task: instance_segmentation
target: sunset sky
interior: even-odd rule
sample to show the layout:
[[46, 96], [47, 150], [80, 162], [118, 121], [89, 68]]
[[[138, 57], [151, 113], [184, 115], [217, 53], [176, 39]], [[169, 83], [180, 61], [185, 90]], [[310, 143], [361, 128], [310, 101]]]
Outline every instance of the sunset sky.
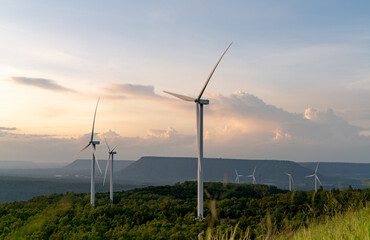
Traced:
[[[101, 97], [96, 120], [96, 139], [101, 141], [104, 135], [111, 145], [120, 142], [116, 159], [135, 160], [144, 155], [167, 156], [196, 156], [195, 129], [195, 104], [181, 101], [162, 92], [166, 90], [190, 96], [197, 96], [211, 70], [229, 43], [234, 42], [217, 69], [203, 96], [211, 101], [205, 108], [204, 127], [205, 134], [204, 153], [206, 157], [269, 159], [284, 159], [298, 161], [331, 161], [370, 162], [370, 3], [365, 1], [230, 1], [45, 1], [0, 0], [0, 160], [16, 160], [42, 162], [70, 162], [78, 157], [74, 156], [89, 140], [94, 110], [98, 97]], [[102, 141], [97, 151], [99, 158], [104, 159], [108, 154]], [[92, 154], [87, 150], [77, 158], [88, 158]]]

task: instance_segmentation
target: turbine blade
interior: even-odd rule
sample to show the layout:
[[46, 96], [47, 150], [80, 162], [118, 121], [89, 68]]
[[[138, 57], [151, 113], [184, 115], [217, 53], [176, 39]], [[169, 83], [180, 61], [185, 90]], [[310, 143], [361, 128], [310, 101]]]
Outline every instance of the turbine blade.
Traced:
[[247, 175], [249, 176], [245, 176], [248, 177], [253, 177], [253, 175]]
[[316, 173], [318, 169], [319, 164], [318, 162], [315, 170], [315, 174]]
[[120, 142], [116, 144], [111, 151], [113, 152], [116, 148], [121, 142]]
[[166, 91], [162, 91], [164, 92], [171, 95], [176, 97], [185, 101], [194, 102], [195, 100], [194, 98], [183, 95], [178, 94]]
[[316, 174], [316, 178], [320, 184], [321, 186], [322, 184], [320, 180]]
[[312, 177], [316, 175], [314, 174], [310, 175], [304, 177]]
[[97, 102], [94, 115], [93, 124], [92, 128], [91, 141], [93, 141], [94, 127], [95, 123], [96, 115], [98, 104], [100, 100], [100, 97], [99, 97]]
[[253, 176], [254, 176], [256, 169], [256, 167], [255, 167], [253, 172]]
[[236, 169], [235, 168], [235, 172], [238, 177], [238, 173]]
[[99, 170], [102, 175], [102, 171], [98, 161], [95, 154], [95, 149], [93, 149], [93, 155], [96, 162]]
[[91, 145], [91, 142], [89, 143], [83, 148], [74, 156], [76, 156], [87, 148]]
[[107, 142], [106, 138], [105, 137], [104, 135], [104, 140], [109, 151], [110, 153], [111, 151], [109, 145]]
[[111, 154], [109, 152], [109, 156], [107, 162], [104, 176], [103, 185], [104, 187], [107, 172], [108, 168], [110, 164], [110, 158]]
[[294, 180], [292, 176], [291, 175], [292, 187], [294, 184]]
[[223, 57], [226, 53], [232, 44], [233, 43], [232, 41], [223, 53], [213, 69], [209, 75], [206, 82], [205, 83], [205, 84], [202, 89], [197, 99], [199, 100], [202, 96], [209, 82], [215, 71], [217, 67], [221, 61]]

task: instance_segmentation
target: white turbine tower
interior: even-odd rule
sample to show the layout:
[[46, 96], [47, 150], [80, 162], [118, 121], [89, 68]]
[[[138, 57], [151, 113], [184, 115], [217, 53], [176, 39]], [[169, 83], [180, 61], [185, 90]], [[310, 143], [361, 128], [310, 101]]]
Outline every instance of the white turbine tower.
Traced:
[[107, 162], [105, 172], [103, 183], [103, 185], [104, 187], [107, 171], [110, 166], [110, 201], [112, 205], [113, 203], [113, 165], [114, 154], [118, 153], [114, 151], [118, 145], [118, 144], [112, 149], [111, 150], [105, 138], [104, 136], [104, 138], [105, 142], [107, 146], [109, 152], [109, 156]]
[[320, 180], [317, 175], [317, 171], [318, 169], [319, 163], [317, 163], [317, 166], [315, 170], [314, 174], [306, 176], [307, 178], [310, 177], [314, 177], [315, 181], [315, 192], [317, 192], [317, 180], [320, 184], [321, 186], [322, 184]]
[[285, 171], [285, 173], [289, 178], [289, 191], [293, 190], [292, 189], [293, 186], [294, 188], [294, 181], [291, 173], [286, 173]]
[[255, 184], [257, 183], [254, 175], [256, 170], [256, 167], [255, 167], [253, 172], [254, 173], [245, 177], [252, 177], [252, 183]]
[[197, 193], [197, 213], [198, 219], [202, 219], [204, 217], [203, 214], [203, 175], [202, 171], [203, 149], [203, 105], [208, 105], [210, 100], [202, 99], [201, 98], [211, 78], [220, 62], [227, 51], [230, 47], [232, 43], [231, 43], [226, 49], [209, 75], [198, 97], [196, 98], [186, 96], [166, 91], [164, 92], [174, 96], [182, 100], [196, 103], [196, 113], [197, 131], [198, 153], [198, 169], [197, 180], [198, 184]]
[[86, 149], [91, 145], [92, 147], [92, 158], [91, 177], [91, 206], [94, 207], [95, 203], [95, 162], [96, 162], [100, 172], [102, 173], [101, 169], [97, 160], [95, 156], [96, 146], [97, 144], [101, 144], [100, 143], [99, 141], [95, 141], [93, 140], [94, 134], [94, 129], [96, 114], [98, 105], [100, 98], [98, 98], [98, 99], [95, 110], [94, 116], [92, 129], [91, 138], [88, 144], [83, 148], [82, 148], [78, 154], [85, 150]]
[[236, 176], [235, 183], [240, 183], [240, 179], [238, 179], [244, 175], [242, 175], [238, 174], [237, 170], [235, 169]]

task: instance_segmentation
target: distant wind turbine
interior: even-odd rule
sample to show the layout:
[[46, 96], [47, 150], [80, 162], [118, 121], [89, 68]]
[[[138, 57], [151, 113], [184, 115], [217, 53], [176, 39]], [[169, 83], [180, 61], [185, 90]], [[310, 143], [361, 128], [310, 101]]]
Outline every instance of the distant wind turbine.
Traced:
[[244, 176], [239, 174], [238, 173], [236, 169], [235, 170], [236, 176], [235, 183], [240, 183], [240, 177]]
[[320, 184], [321, 186], [322, 184], [320, 180], [317, 175], [317, 172], [319, 164], [318, 162], [314, 173], [314, 174], [306, 176], [307, 178], [310, 177], [314, 177], [315, 181], [315, 192], [317, 192], [317, 180]]
[[203, 175], [202, 171], [203, 149], [203, 105], [208, 105], [210, 100], [202, 99], [201, 98], [211, 78], [220, 62], [225, 54], [232, 44], [231, 42], [222, 55], [209, 75], [200, 93], [197, 98], [190, 97], [166, 91], [163, 92], [174, 96], [182, 100], [196, 103], [196, 115], [197, 129], [198, 151], [198, 171], [197, 180], [198, 184], [197, 193], [197, 213], [198, 219], [202, 219], [204, 217], [203, 212]]
[[77, 155], [86, 149], [91, 145], [92, 147], [92, 158], [91, 177], [91, 206], [94, 207], [95, 203], [95, 162], [96, 162], [99, 169], [100, 173], [102, 173], [100, 166], [95, 156], [96, 149], [96, 145], [100, 144], [100, 142], [99, 141], [95, 141], [93, 140], [94, 134], [94, 128], [96, 116], [97, 109], [100, 98], [98, 98], [98, 99], [95, 110], [94, 116], [92, 129], [91, 138], [88, 144], [83, 148], [75, 155]]
[[255, 184], [257, 183], [254, 175], [256, 170], [256, 167], [255, 167], [253, 172], [254, 173], [245, 177], [252, 177], [252, 183]]
[[294, 186], [294, 181], [292, 175], [293, 174], [287, 173], [285, 171], [285, 173], [289, 178], [288, 182], [289, 180], [289, 191], [291, 191], [293, 186]]
[[114, 146], [111, 150], [107, 142], [105, 136], [104, 138], [105, 142], [109, 152], [109, 156], [107, 162], [104, 176], [103, 185], [104, 187], [107, 172], [109, 165], [110, 167], [110, 201], [112, 205], [113, 203], [113, 165], [114, 154], [118, 153], [114, 151], [119, 144], [119, 143]]

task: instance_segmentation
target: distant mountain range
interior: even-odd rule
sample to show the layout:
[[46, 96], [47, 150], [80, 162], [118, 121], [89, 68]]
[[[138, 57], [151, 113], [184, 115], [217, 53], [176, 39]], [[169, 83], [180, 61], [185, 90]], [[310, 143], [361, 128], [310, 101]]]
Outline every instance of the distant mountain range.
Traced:
[[[82, 170], [86, 170], [86, 169], [90, 171], [91, 167], [91, 160], [83, 159], [78, 159], [65, 166], [64, 169]], [[136, 161], [128, 160], [114, 160], [114, 171], [119, 171]], [[106, 165], [106, 160], [99, 160], [99, 163], [101, 167], [105, 169]]]
[[[85, 159], [77, 159], [71, 163], [60, 167], [48, 168], [43, 167], [41, 168], [35, 168], [36, 163], [22, 162], [12, 161], [12, 164], [5, 168], [0, 167], [0, 175], [5, 176], [27, 177], [44, 178], [49, 178], [86, 179], [86, 180], [90, 178], [91, 170], [91, 160]], [[116, 172], [128, 166], [134, 162], [129, 160], [114, 160], [114, 168], [115, 172]], [[106, 165], [107, 160], [99, 160], [99, 164], [102, 169], [103, 174], [97, 173], [96, 177], [98, 181], [104, 178], [103, 177]], [[99, 172], [99, 171], [96, 166], [96, 171]]]
[[[297, 188], [303, 190], [309, 190], [313, 189], [314, 183], [314, 179], [304, 177], [311, 174], [312, 175], [317, 163], [307, 163], [299, 164], [293, 161], [275, 160], [260, 160], [238, 159], [205, 158], [203, 165], [204, 181], [215, 182], [221, 182], [226, 180], [229, 182], [234, 182], [236, 176], [235, 169], [244, 177], [239, 178], [241, 183], [251, 183], [252, 179], [245, 177], [251, 174], [256, 166], [255, 177], [258, 183], [272, 185], [285, 189], [288, 189], [288, 176], [284, 174], [285, 172], [293, 174], [294, 181]], [[196, 181], [197, 175], [197, 158], [175, 157], [143, 157], [126, 167], [116, 173], [119, 182], [153, 184], [157, 185], [162, 184], [170, 184], [192, 180]], [[357, 178], [347, 178], [339, 174], [326, 176], [321, 170], [321, 165], [319, 168], [318, 175], [325, 188], [345, 188], [352, 184], [353, 187], [364, 188], [363, 183]], [[362, 172], [356, 173], [357, 167], [350, 167], [346, 176], [350, 174], [364, 177], [361, 179], [369, 179], [370, 171], [367, 175]], [[370, 164], [363, 164], [363, 166], [370, 167]], [[336, 166], [334, 163], [332, 172], [335, 172], [334, 167]], [[325, 163], [323, 169], [327, 168]], [[339, 164], [338, 167], [343, 167]]]
[[[204, 158], [203, 168], [204, 181], [209, 182], [224, 182], [222, 181], [234, 182], [236, 177], [235, 168], [242, 176], [239, 183], [251, 183], [253, 179], [245, 177], [251, 174], [256, 167], [255, 177], [258, 183], [262, 184], [273, 185], [283, 189], [288, 189], [288, 176], [283, 173], [292, 173], [296, 189], [301, 190], [312, 190], [314, 187], [314, 179], [304, 177], [313, 173], [317, 163], [313, 162], [298, 163], [293, 161], [279, 160], [261, 160], [239, 159], [209, 158]], [[173, 184], [178, 182], [191, 181], [196, 181], [197, 175], [197, 158], [185, 157], [148, 157], [143, 157], [136, 161], [128, 160], [115, 160], [115, 183], [118, 185], [154, 185]], [[79, 182], [89, 183], [90, 179], [91, 159], [78, 159], [71, 163], [60, 167], [53, 167], [45, 168], [44, 164], [14, 161], [0, 161], [0, 176], [24, 178], [35, 178], [39, 181], [60, 180], [73, 180], [73, 184]], [[350, 185], [355, 188], [366, 188], [365, 182], [370, 182], [370, 163], [343, 163], [321, 162], [319, 166], [318, 175], [325, 189], [338, 188], [342, 189], [346, 188]], [[98, 160], [102, 169], [102, 174], [96, 169], [96, 179], [98, 185], [102, 183], [106, 164], [106, 160]], [[74, 187], [69, 190], [74, 192]]]

